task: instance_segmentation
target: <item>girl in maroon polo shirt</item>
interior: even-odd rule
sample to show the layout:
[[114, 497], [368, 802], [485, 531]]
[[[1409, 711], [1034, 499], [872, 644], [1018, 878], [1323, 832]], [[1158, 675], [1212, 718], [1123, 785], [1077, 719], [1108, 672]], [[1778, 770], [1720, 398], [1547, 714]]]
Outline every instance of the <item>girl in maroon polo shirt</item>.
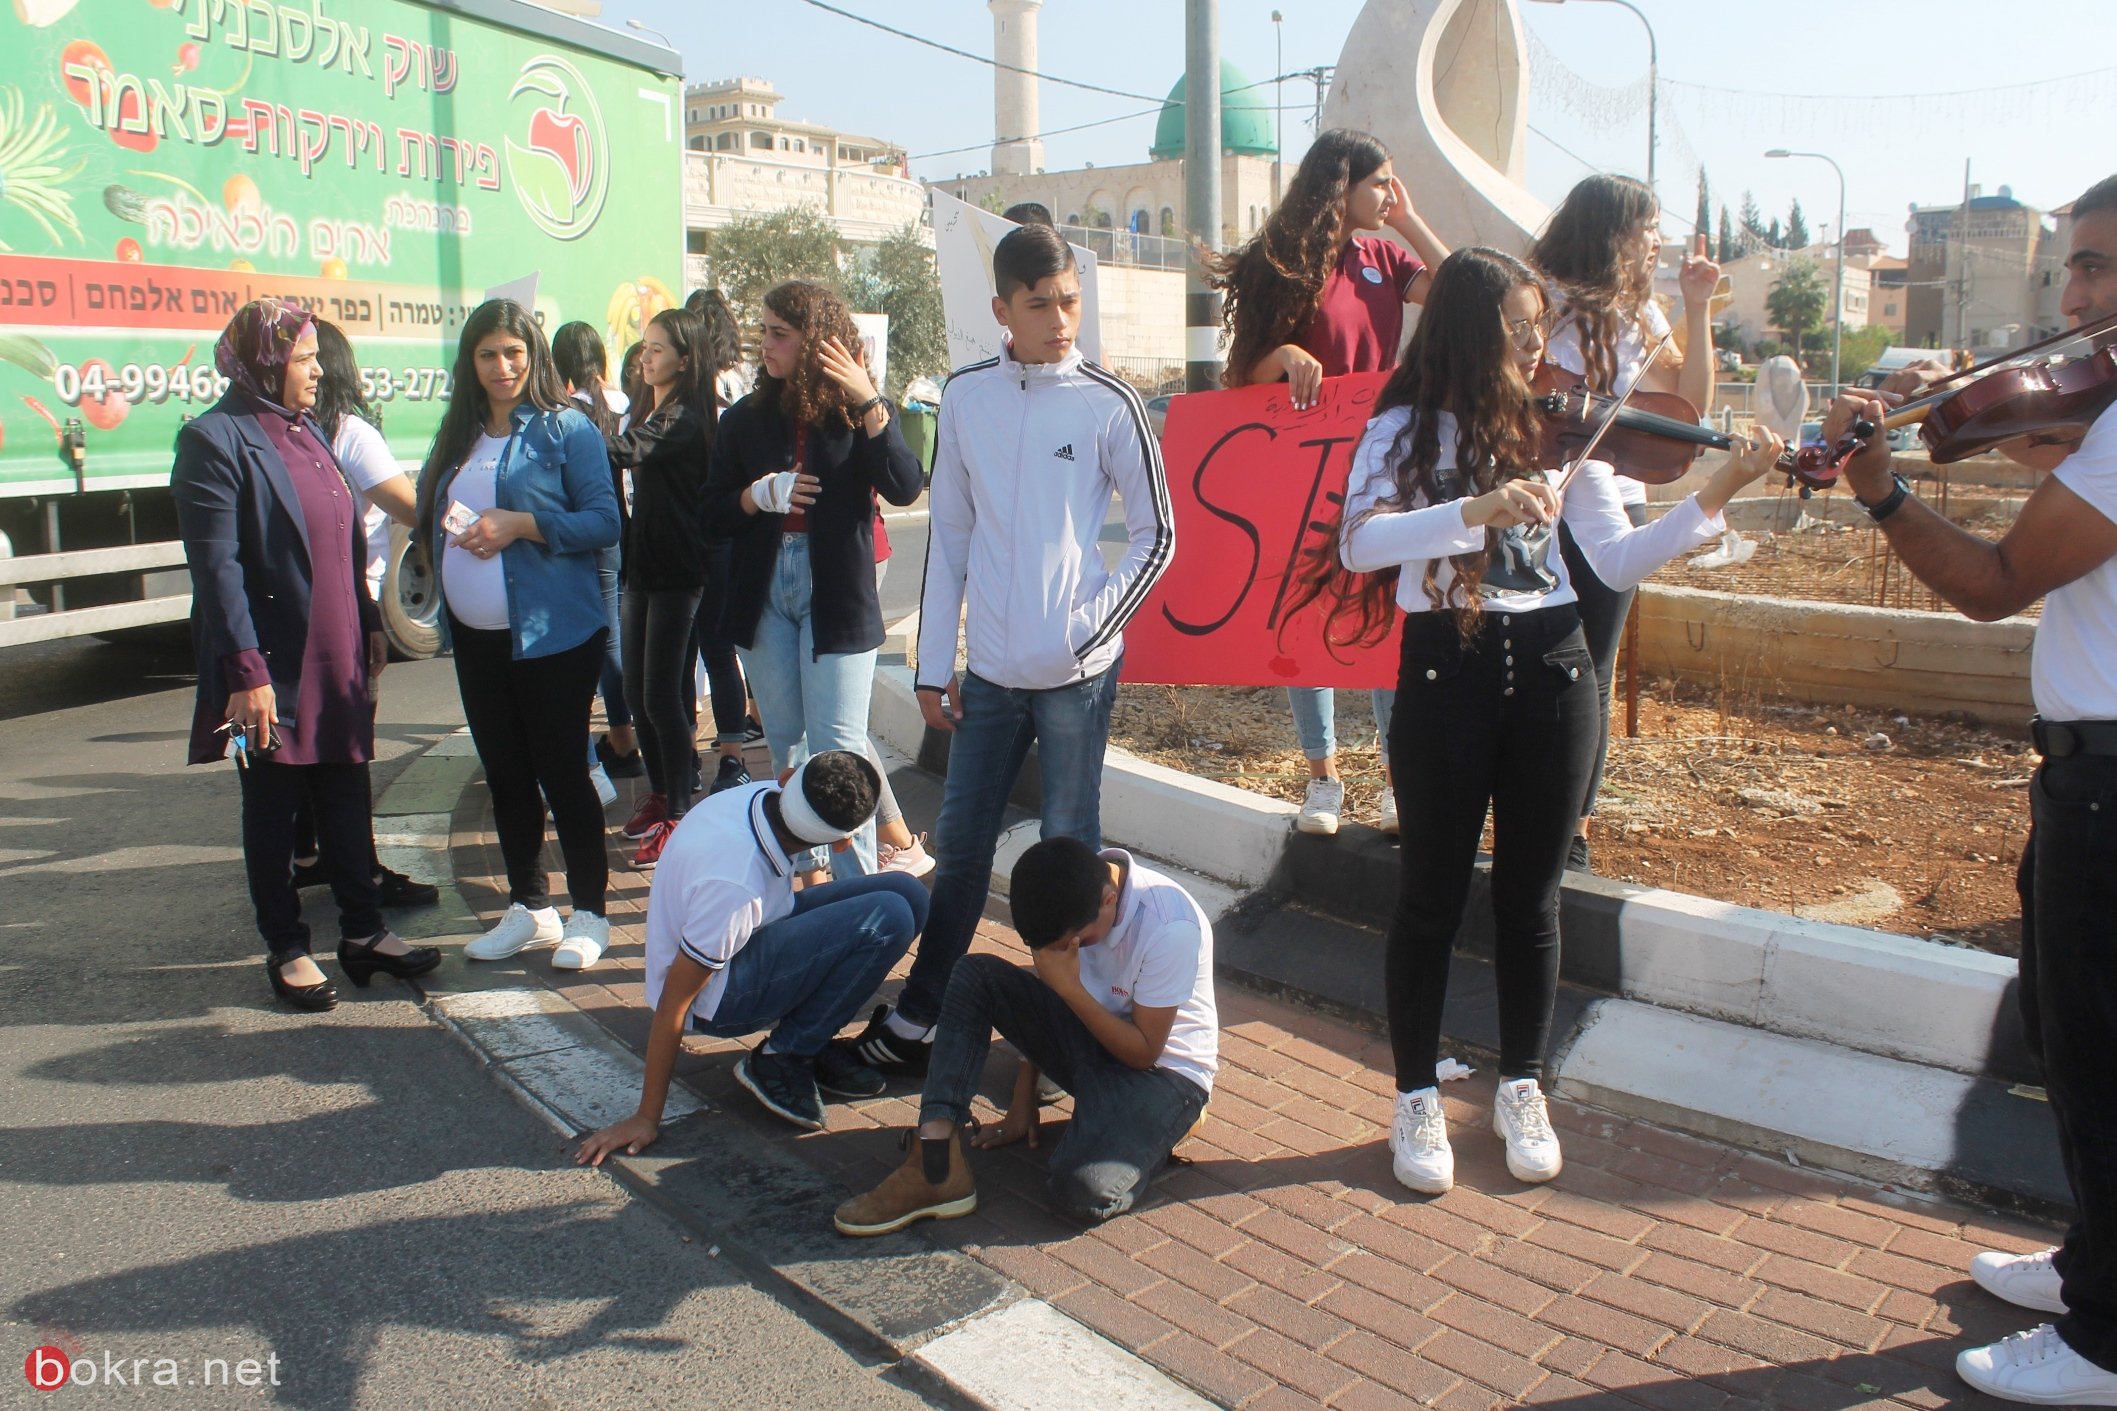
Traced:
[[[1339, 129], [1319, 134], [1267, 224], [1247, 245], [1211, 263], [1217, 285], [1226, 292], [1223, 318], [1229, 347], [1223, 381], [1229, 387], [1286, 380], [1297, 409], [1315, 401], [1323, 378], [1393, 368], [1402, 338], [1406, 303], [1423, 303], [1430, 269], [1450, 252], [1415, 211], [1382, 143], [1366, 133]], [[1295, 686], [1287, 694], [1311, 778], [1296, 826], [1305, 833], [1336, 834], [1345, 801], [1335, 759], [1334, 692], [1328, 688]], [[1371, 695], [1386, 782], [1389, 770], [1387, 738], [1394, 691], [1376, 690]], [[1386, 784], [1378, 806], [1382, 830], [1393, 834], [1398, 826], [1393, 796]], [[1405, 245], [1366, 234], [1386, 227], [1400, 235]]]

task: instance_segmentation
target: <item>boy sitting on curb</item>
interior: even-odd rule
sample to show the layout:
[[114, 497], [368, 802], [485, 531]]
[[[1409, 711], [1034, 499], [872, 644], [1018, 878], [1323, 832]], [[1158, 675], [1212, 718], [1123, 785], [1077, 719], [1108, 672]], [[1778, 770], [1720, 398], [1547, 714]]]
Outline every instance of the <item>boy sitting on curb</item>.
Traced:
[[[955, 1218], [975, 1210], [976, 1196], [960, 1128], [970, 1125], [980, 1148], [1038, 1139], [1037, 1074], [1046, 1073], [1075, 1098], [1075, 1115], [1050, 1157], [1050, 1186], [1058, 1208], [1085, 1221], [1099, 1222], [1129, 1210], [1202, 1114], [1218, 1064], [1210, 922], [1181, 886], [1113, 848], [1099, 853], [1074, 838], [1052, 838], [1029, 848], [1015, 868], [1010, 886], [1015, 927], [1032, 952], [1033, 971], [992, 955], [968, 955], [952, 970], [932, 1046], [916, 1135], [903, 1165], [876, 1189], [839, 1207], [834, 1224], [844, 1235], [867, 1236], [892, 1232], [923, 1218]], [[998, 1126], [977, 1132], [970, 1110], [995, 1028], [1023, 1055], [1008, 1112]]]
[[637, 1113], [585, 1139], [576, 1159], [593, 1165], [620, 1148], [633, 1155], [654, 1140], [685, 1031], [735, 1038], [769, 1027], [770, 1036], [737, 1064], [734, 1077], [772, 1113], [806, 1129], [824, 1126], [820, 1089], [846, 1098], [879, 1096], [886, 1081], [833, 1036], [870, 997], [925, 924], [928, 894], [918, 881], [903, 873], [881, 873], [794, 891], [794, 857], [822, 845], [841, 846], [874, 813], [879, 775], [865, 757], [830, 750], [809, 758], [784, 784], [758, 783], [711, 795], [687, 814], [670, 838], [654, 874], [646, 924], [644, 995], [654, 1010]]

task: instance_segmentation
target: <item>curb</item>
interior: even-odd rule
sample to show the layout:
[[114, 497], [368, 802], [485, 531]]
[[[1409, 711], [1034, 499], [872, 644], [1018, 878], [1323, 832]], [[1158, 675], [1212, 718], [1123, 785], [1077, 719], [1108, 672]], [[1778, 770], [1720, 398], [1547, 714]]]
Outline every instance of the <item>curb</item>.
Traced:
[[[683, 1120], [721, 1110], [679, 1079], [672, 1082], [663, 1136], [646, 1154], [605, 1160], [612, 1178], [675, 1221], [753, 1281], [776, 1292], [839, 1341], [859, 1347], [972, 1406], [998, 1411], [1073, 1411], [1084, 1389], [1104, 1411], [1196, 1411], [1213, 1406], [1134, 1354], [1030, 1295], [1027, 1290], [971, 1256], [932, 1246], [917, 1229], [852, 1245], [830, 1228], [829, 1215], [844, 1193], [797, 1159], [724, 1124]], [[423, 1008], [479, 1058], [500, 1085], [568, 1142], [629, 1113], [635, 1105], [644, 1063], [562, 995], [507, 968], [455, 965], [413, 984]], [[441, 903], [406, 919], [400, 935], [445, 945], [479, 935], [483, 923], [455, 887], [451, 853], [454, 816], [479, 767], [467, 730], [457, 730], [409, 762], [373, 804], [378, 849], [385, 863], [442, 888]], [[1072, 1386], [1030, 1373], [1056, 1357], [1072, 1370]]]
[[[2035, 1080], [2012, 1000], [2017, 966], [2007, 958], [1867, 929], [1817, 921], [1569, 872], [1561, 889], [1562, 975], [1574, 982], [1634, 1000], [1893, 1059], [2014, 1081]], [[1396, 846], [1369, 827], [1350, 825], [1332, 840], [1294, 833], [1295, 806], [1111, 752], [1103, 773], [1103, 820], [1106, 839], [1248, 891], [1268, 885], [1333, 916], [1382, 928], [1394, 910], [1398, 879]], [[946, 751], [928, 738], [904, 667], [878, 668], [870, 727], [895, 749], [931, 769]], [[1458, 947], [1489, 955], [1488, 865], [1482, 864]], [[1886, 1012], [1873, 1000], [1888, 995]]]
[[[1593, 1106], [1853, 1175], [2039, 1213], [2064, 1212], [2071, 1197], [2033, 1077], [2014, 1002], [2016, 963], [2000, 956], [1569, 873], [1561, 890], [1562, 980], [1548, 1085]], [[1102, 779], [1104, 836], [1198, 886], [1197, 873], [1218, 883], [1209, 915], [1237, 920], [1215, 960], [1225, 977], [1369, 1025], [1385, 1017], [1375, 980], [1400, 875], [1396, 845], [1369, 827], [1347, 827], [1333, 840], [1295, 834], [1293, 806], [1111, 752]], [[1450, 986], [1448, 1039], [1477, 1051], [1497, 1044], [1490, 987], [1489, 863], [1481, 863], [1457, 948], [1463, 980]], [[925, 730], [905, 668], [878, 669], [870, 725], [878, 737], [931, 772], [945, 771], [946, 738]], [[1034, 811], [1039, 786], [1027, 777], [1012, 801]], [[1842, 1124], [1884, 1105], [1900, 1120]], [[1005, 890], [1006, 849], [995, 866], [995, 890]]]

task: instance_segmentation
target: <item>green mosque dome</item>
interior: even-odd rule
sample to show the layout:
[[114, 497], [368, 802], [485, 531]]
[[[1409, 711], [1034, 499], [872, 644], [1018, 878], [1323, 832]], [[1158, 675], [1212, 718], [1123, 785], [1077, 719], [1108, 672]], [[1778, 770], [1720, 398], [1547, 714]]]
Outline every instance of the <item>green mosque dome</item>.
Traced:
[[[1224, 60], [1221, 64], [1221, 140], [1223, 153], [1267, 157], [1276, 157], [1270, 84], [1254, 86], [1233, 63]], [[1180, 77], [1168, 94], [1158, 120], [1150, 156], [1155, 160], [1181, 159], [1185, 153], [1185, 79]]]

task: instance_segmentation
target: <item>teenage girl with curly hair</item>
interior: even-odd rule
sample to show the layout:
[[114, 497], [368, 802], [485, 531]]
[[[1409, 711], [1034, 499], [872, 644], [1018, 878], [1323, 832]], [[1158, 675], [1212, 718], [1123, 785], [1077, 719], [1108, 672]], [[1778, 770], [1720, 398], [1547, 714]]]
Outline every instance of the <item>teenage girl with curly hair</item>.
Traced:
[[[1530, 263], [1546, 278], [1553, 325], [1545, 358], [1601, 394], [1618, 395], [1638, 382], [1642, 390], [1677, 392], [1701, 411], [1709, 410], [1715, 383], [1708, 304], [1720, 278], [1720, 266], [1700, 255], [1685, 259], [1679, 277], [1690, 357], [1671, 344], [1648, 364], [1648, 356], [1670, 329], [1652, 291], [1661, 244], [1658, 202], [1646, 184], [1625, 176], [1596, 174], [1578, 183], [1556, 210], [1530, 253]], [[1602, 700], [1600, 734], [1567, 865], [1585, 872], [1589, 864], [1587, 836], [1607, 752], [1615, 660], [1635, 589], [1614, 590], [1599, 578], [1562, 522], [1560, 544], [1574, 586]], [[1617, 481], [1628, 518], [1636, 525], [1646, 520], [1646, 491], [1642, 481], [1622, 477]]]
[[[1343, 129], [1322, 132], [1304, 157], [1282, 201], [1260, 232], [1241, 248], [1209, 262], [1215, 284], [1225, 292], [1223, 318], [1228, 351], [1224, 381], [1229, 387], [1286, 380], [1296, 408], [1313, 403], [1323, 378], [1392, 368], [1402, 336], [1405, 305], [1424, 303], [1430, 271], [1449, 251], [1416, 212], [1383, 144], [1365, 133]], [[1327, 835], [1337, 832], [1344, 801], [1335, 758], [1335, 694], [1330, 688], [1294, 686], [1287, 690], [1296, 730], [1311, 776], [1297, 826], [1305, 832]], [[1371, 694], [1386, 779], [1390, 764], [1388, 738], [1392, 693], [1381, 689]], [[1396, 831], [1395, 805], [1386, 789], [1379, 810], [1384, 832]], [[1404, 246], [1366, 233], [1386, 227], [1403, 237]]]
[[[729, 586], [720, 626], [738, 648], [777, 770], [832, 748], [864, 753], [875, 657], [885, 636], [874, 570], [875, 497], [908, 506], [923, 489], [923, 471], [861, 360], [861, 342], [849, 311], [833, 293], [814, 283], [790, 280], [764, 295], [757, 388], [725, 411], [715, 438], [707, 487], [706, 532], [733, 536]], [[856, 833], [851, 850], [833, 853], [830, 864], [840, 878], [876, 870], [873, 824]]]

